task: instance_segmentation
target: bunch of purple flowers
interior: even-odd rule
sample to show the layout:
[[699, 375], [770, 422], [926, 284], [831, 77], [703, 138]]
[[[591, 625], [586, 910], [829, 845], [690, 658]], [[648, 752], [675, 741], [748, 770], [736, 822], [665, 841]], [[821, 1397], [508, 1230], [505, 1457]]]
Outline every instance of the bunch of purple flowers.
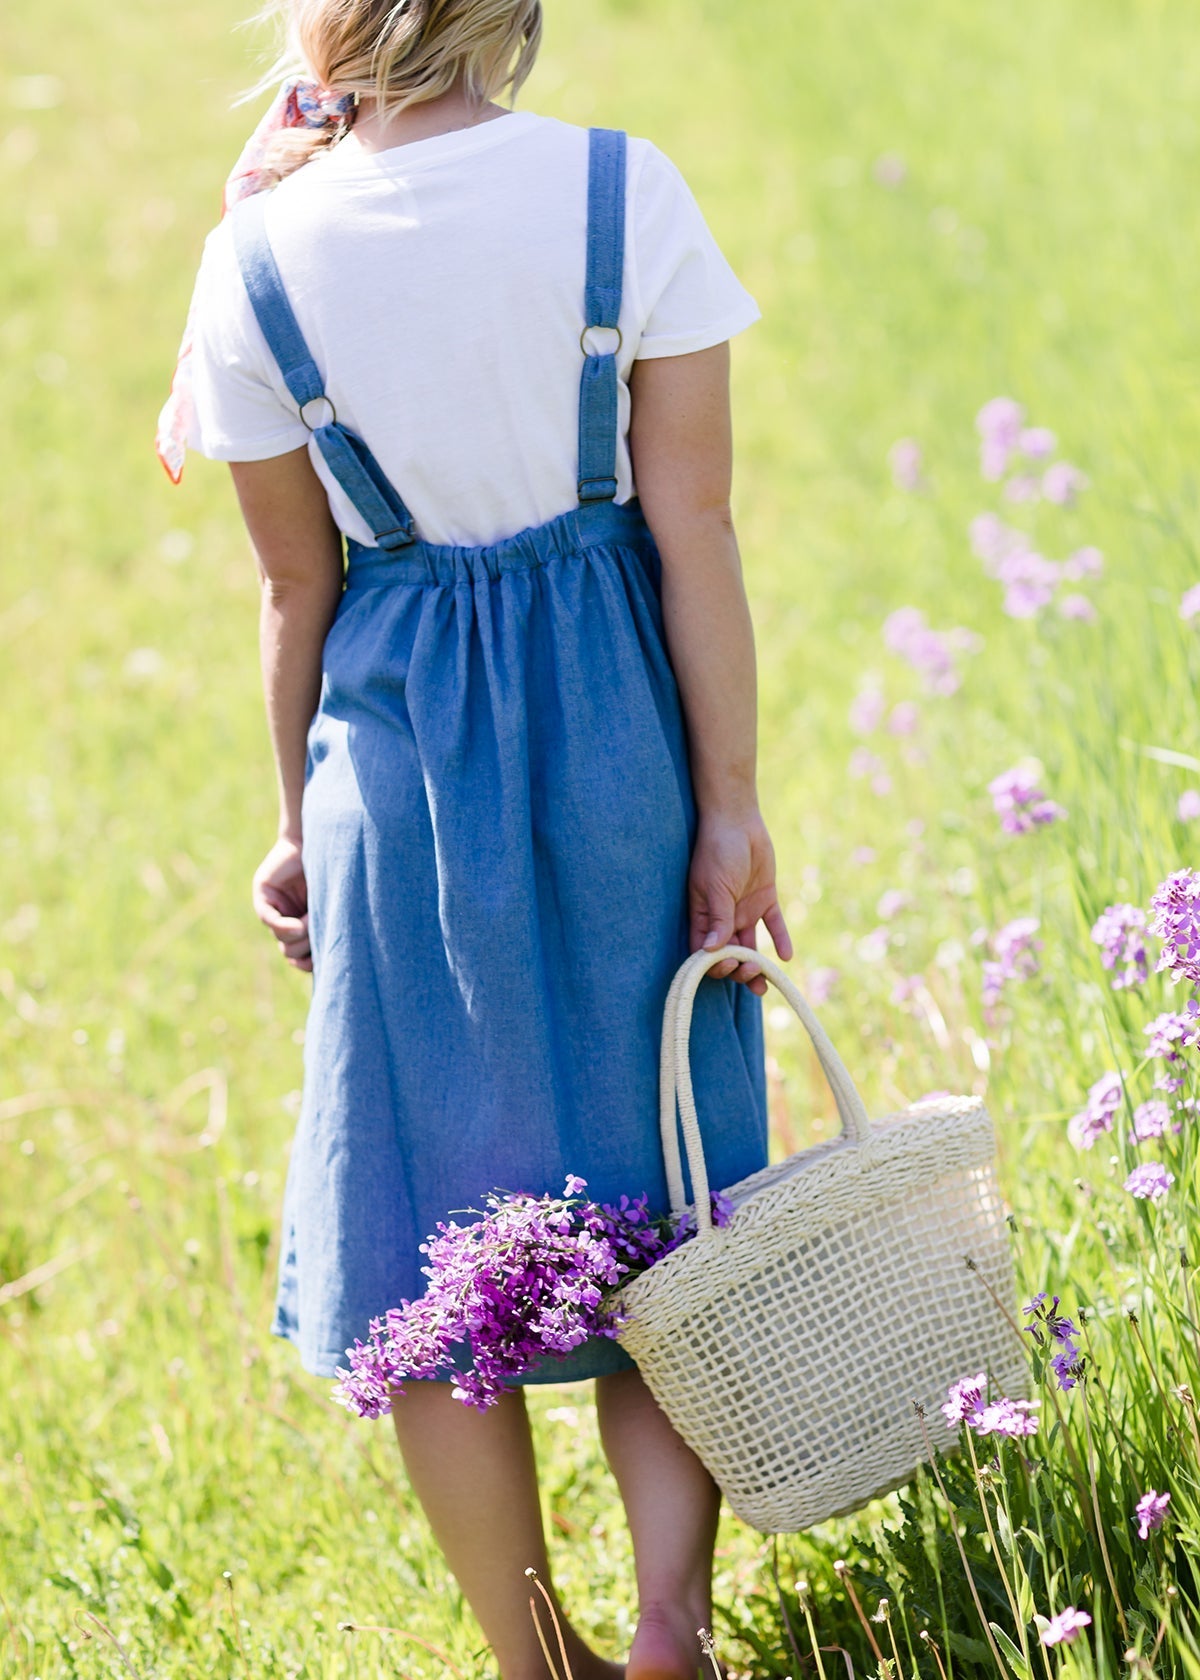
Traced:
[[1059, 1313], [1060, 1297], [1056, 1294], [1047, 1306], [1048, 1296], [1043, 1290], [1024, 1307], [1023, 1314], [1032, 1321], [1024, 1329], [1042, 1349], [1056, 1349], [1048, 1360], [1059, 1388], [1067, 1392], [1075, 1386], [1086, 1362], [1077, 1340], [1081, 1333], [1072, 1319]]
[[[456, 1374], [455, 1397], [480, 1410], [490, 1408], [509, 1384], [548, 1357], [564, 1357], [594, 1336], [616, 1338], [623, 1314], [613, 1291], [695, 1234], [691, 1215], [676, 1225], [650, 1215], [645, 1197], [604, 1206], [582, 1198], [587, 1182], [572, 1174], [561, 1197], [492, 1193], [485, 1198], [486, 1209], [471, 1224], [441, 1223], [426, 1244], [428, 1289], [417, 1301], [405, 1301], [370, 1324], [369, 1340], [348, 1350], [349, 1368], [340, 1370], [333, 1398], [361, 1417], [375, 1418], [388, 1412], [404, 1381]], [[726, 1225], [732, 1213], [726, 1197], [713, 1196], [714, 1224]], [[463, 1369], [460, 1356], [469, 1349], [471, 1367]]]
[[1038, 771], [1032, 764], [1023, 763], [996, 777], [988, 785], [996, 814], [1001, 818], [1001, 827], [1005, 832], [1016, 835], [1026, 834], [1037, 828], [1065, 818], [1067, 813], [1060, 805], [1048, 798], [1037, 784]]

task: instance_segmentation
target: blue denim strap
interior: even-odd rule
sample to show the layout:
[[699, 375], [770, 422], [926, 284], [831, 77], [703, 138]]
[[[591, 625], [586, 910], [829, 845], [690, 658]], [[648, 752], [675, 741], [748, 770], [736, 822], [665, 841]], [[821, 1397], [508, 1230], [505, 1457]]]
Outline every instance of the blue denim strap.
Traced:
[[[585, 293], [586, 328], [618, 329], [623, 280], [625, 227], [626, 136], [622, 131], [594, 128], [589, 130], [587, 261]], [[591, 354], [585, 352], [580, 391], [578, 493], [581, 503], [615, 499], [618, 414], [617, 353]]]
[[[238, 203], [232, 211], [235, 248], [243, 280], [260, 329], [288, 387], [333, 476], [371, 530], [378, 545], [388, 551], [405, 547], [415, 540], [412, 516], [362, 439], [337, 420], [333, 404], [326, 395], [322, 377], [310, 353], [291, 306], [266, 233], [264, 216], [267, 193], [257, 193]], [[325, 422], [314, 427], [305, 416], [305, 408], [319, 402], [329, 414]]]

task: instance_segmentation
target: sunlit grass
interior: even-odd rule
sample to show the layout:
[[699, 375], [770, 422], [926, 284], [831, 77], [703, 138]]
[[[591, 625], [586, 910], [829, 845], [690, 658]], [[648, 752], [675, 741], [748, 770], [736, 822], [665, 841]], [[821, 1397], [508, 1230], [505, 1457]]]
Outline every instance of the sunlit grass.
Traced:
[[[1147, 895], [1191, 850], [1175, 801], [1200, 779], [1196, 640], [1177, 619], [1178, 596], [1196, 579], [1196, 224], [1188, 209], [1200, 138], [1198, 26], [1188, 7], [1156, 0], [988, 9], [956, 1], [824, 7], [778, 0], [734, 11], [700, 0], [554, 0], [545, 52], [524, 104], [649, 135], [681, 165], [765, 317], [735, 348], [739, 525], [761, 638], [764, 785], [802, 969], [842, 972], [824, 1014], [877, 1111], [939, 1088], [984, 1090], [998, 1123], [1026, 1283], [1096, 1307], [1103, 1379], [1130, 1399], [1127, 1450], [1161, 1453], [1152, 1383], [1120, 1315], [1129, 1289], [1143, 1290], [1146, 1344], [1183, 1377], [1194, 1355], [1165, 1303], [1180, 1296], [1169, 1245], [1127, 1208], [1103, 1148], [1080, 1167], [1063, 1121], [1106, 1067], [1127, 1066], [1151, 1007], [1109, 993], [1087, 930], [1104, 903]], [[281, 968], [249, 916], [246, 884], [274, 824], [254, 657], [254, 578], [224, 469], [196, 460], [173, 491], [149, 448], [202, 240], [252, 114], [229, 103], [257, 72], [235, 6], [47, 3], [5, 15], [0, 128], [0, 472], [4, 485], [0, 647], [7, 679], [0, 774], [0, 1140], [6, 1181], [0, 1235], [0, 1585], [8, 1616], [4, 1662], [24, 1678], [125, 1672], [103, 1622], [139, 1674], [440, 1675], [445, 1659], [396, 1634], [338, 1632], [338, 1623], [400, 1628], [482, 1675], [477, 1637], [409, 1499], [387, 1431], [350, 1423], [267, 1333], [285, 1147], [294, 1118], [306, 988]], [[1108, 557], [1096, 624], [1010, 622], [965, 540], [970, 517], [997, 502], [977, 474], [972, 417], [999, 391], [1020, 397], [1093, 481], [1075, 510], [1039, 509], [1038, 539], [1053, 558], [1092, 542]], [[556, 1567], [580, 1626], [616, 1651], [632, 1629], [628, 1546], [582, 1388], [536, 1398]], [[849, 777], [848, 707], [866, 672], [878, 671], [891, 699], [920, 698], [920, 680], [883, 649], [883, 619], [905, 603], [983, 636], [957, 696], [923, 702], [922, 765], [888, 741], [891, 796]], [[731, 1520], [723, 1531], [717, 1597], [740, 1615], [758, 1590], [756, 1674], [791, 1672], [763, 1547]], [[981, 1016], [976, 933], [1026, 913], [1040, 917], [1043, 968], [990, 1031]], [[1018, 841], [999, 836], [985, 784], [1029, 752], [1070, 817], [1059, 829]], [[800, 1142], [833, 1113], [795, 1034], [771, 1017], [779, 1135]], [[798, 1548], [822, 1621], [866, 1651], [831, 1561], [877, 1531], [878, 1514]], [[896, 491], [885, 458], [901, 435], [922, 443], [929, 491]], [[912, 895], [880, 952], [878, 899], [892, 887]], [[917, 974], [936, 1010], [893, 1004], [895, 980]], [[1104, 1502], [1128, 1496], [1117, 1444], [1102, 1462]], [[1191, 1152], [1162, 1225], [1195, 1204]]]

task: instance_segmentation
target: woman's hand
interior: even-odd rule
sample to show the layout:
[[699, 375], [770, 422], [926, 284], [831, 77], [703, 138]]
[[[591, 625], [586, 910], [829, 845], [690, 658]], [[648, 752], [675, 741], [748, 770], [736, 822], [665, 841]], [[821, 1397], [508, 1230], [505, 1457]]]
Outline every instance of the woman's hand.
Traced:
[[[756, 949], [757, 922], [764, 921], [780, 959], [786, 962], [792, 958], [793, 948], [778, 899], [773, 846], [762, 818], [756, 813], [749, 817], [730, 817], [717, 814], [701, 815], [689, 875], [690, 934], [692, 950], [717, 948], [730, 942]], [[768, 983], [760, 971], [747, 962], [726, 962], [710, 971], [716, 979], [731, 976], [762, 997]]]
[[253, 880], [252, 901], [257, 915], [276, 939], [281, 953], [290, 966], [304, 972], [312, 972], [312, 962], [307, 913], [307, 889], [299, 842], [281, 837], [272, 847], [255, 873]]

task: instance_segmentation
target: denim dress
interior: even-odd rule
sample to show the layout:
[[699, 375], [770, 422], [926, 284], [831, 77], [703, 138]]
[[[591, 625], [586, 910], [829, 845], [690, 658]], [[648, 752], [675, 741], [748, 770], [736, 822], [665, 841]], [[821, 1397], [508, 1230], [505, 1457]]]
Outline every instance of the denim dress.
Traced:
[[[645, 1194], [654, 1213], [668, 1208], [656, 1105], [662, 1007], [672, 975], [689, 950], [686, 880], [696, 824], [683, 718], [663, 635], [659, 554], [637, 500], [616, 503], [617, 356], [586, 345], [615, 338], [624, 269], [625, 134], [590, 130], [586, 283], [581, 308], [578, 506], [493, 544], [475, 547], [426, 543], [364, 440], [338, 421], [296, 320], [265, 232], [262, 193], [231, 211], [239, 266], [265, 340], [326, 462], [376, 537], [373, 546], [348, 539], [344, 592], [324, 649], [320, 702], [310, 730], [302, 818], [313, 964], [302, 1104], [289, 1162], [274, 1333], [294, 1341], [311, 1373], [332, 1377], [375, 1317], [424, 1291], [422, 1244], [440, 1222], [477, 1208], [490, 1190], [561, 1194], [568, 1173], [581, 1176], [598, 1202]], [[732, 1183], [767, 1163], [766, 1106], [760, 999], [732, 981], [704, 981], [694, 1016], [693, 1072], [712, 1186]], [[594, 1377], [632, 1364], [618, 1344], [597, 1337], [564, 1359], [548, 1358], [526, 1380], [556, 1382]]]

